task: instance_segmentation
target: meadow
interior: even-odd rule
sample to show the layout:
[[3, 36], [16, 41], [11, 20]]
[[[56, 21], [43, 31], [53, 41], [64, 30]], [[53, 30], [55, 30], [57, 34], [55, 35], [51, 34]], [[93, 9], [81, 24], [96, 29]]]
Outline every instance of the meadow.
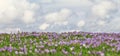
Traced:
[[0, 56], [120, 56], [120, 33], [100, 33], [84, 32], [79, 32], [73, 31], [75, 32], [64, 32], [60, 33], [52, 32], [26, 32], [10, 33], [11, 34], [5, 33], [1, 33], [0, 36]]

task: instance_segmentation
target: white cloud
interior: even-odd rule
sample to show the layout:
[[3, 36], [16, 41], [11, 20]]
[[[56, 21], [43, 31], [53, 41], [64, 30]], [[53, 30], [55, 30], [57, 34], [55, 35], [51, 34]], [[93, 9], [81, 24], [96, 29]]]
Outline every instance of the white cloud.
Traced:
[[54, 0], [39, 0], [40, 3], [50, 3]]
[[66, 22], [63, 22], [63, 25], [68, 25], [68, 21], [64, 21]]
[[[120, 11], [120, 0], [39, 0], [41, 1], [33, 0], [0, 0], [0, 32], [12, 32], [23, 29], [23, 31], [32, 31], [36, 30], [36, 32], [38, 28], [43, 31], [54, 31], [58, 32], [63, 31], [75, 31], [73, 30], [80, 31], [100, 31], [119, 31], [120, 29], [119, 21]], [[39, 4], [39, 5], [37, 4], [38, 2]], [[41, 6], [40, 8], [38, 7]], [[19, 27], [21, 28], [16, 28]], [[103, 19], [100, 19], [101, 18]], [[107, 19], [104, 19], [105, 18]], [[102, 21], [99, 21], [100, 20]], [[24, 26], [26, 27], [23, 27]], [[88, 29], [89, 28], [91, 29]]]
[[61, 23], [57, 22], [53, 24], [62, 25], [68, 25], [68, 21], [65, 21]]
[[[0, 23], [9, 23], [9, 21], [11, 21], [15, 18], [16, 14], [17, 13], [13, 13], [16, 12], [16, 8], [11, 4], [14, 2], [5, 0], [0, 0]], [[14, 15], [15, 15], [15, 16], [14, 17]]]
[[6, 28], [1, 30], [0, 29], [0, 33], [6, 32], [7, 33], [12, 33], [10, 32], [14, 33], [18, 33], [17, 32], [22, 30], [19, 28]]
[[101, 26], [105, 25], [105, 21], [98, 21], [98, 25], [102, 25]]
[[[61, 24], [67, 21], [65, 20], [71, 15], [71, 11], [69, 9], [63, 8], [65, 9], [60, 10], [62, 11], [50, 13], [45, 16], [45, 20], [50, 23], [56, 23], [60, 24], [61, 22]], [[66, 22], [65, 24], [67, 24]]]
[[[4, 24], [2, 23], [7, 23], [14, 22], [12, 21], [19, 18], [21, 20], [23, 20], [24, 23], [32, 23], [33, 21], [31, 20], [34, 20], [29, 17], [32, 17], [33, 18], [35, 11], [38, 7], [38, 5], [34, 3], [31, 3], [27, 0], [0, 0], [0, 23]], [[29, 13], [25, 11], [29, 11], [33, 12], [28, 15], [24, 15], [27, 14]], [[30, 16], [30, 14], [31, 14], [31, 15]], [[21, 19], [21, 18], [22, 18], [22, 19]]]
[[78, 27], [81, 27], [85, 25], [85, 21], [84, 20], [80, 20], [77, 24]]
[[82, 30], [63, 30], [58, 33], [67, 32], [80, 32]]
[[59, 0], [55, 1], [59, 3], [58, 4], [65, 6], [87, 6], [92, 5], [92, 2], [88, 0]]
[[119, 31], [120, 27], [120, 17], [117, 17], [113, 18], [110, 22], [109, 24], [108, 22], [109, 30], [115, 30]]
[[92, 7], [92, 11], [95, 16], [98, 16], [103, 18], [107, 16], [109, 12], [113, 9], [115, 9], [115, 4], [113, 2], [109, 1], [105, 1], [107, 0], [103, 1], [97, 4]]
[[43, 23], [43, 24], [39, 26], [39, 29], [41, 30], [45, 30], [51, 25], [47, 23]]
[[24, 15], [22, 19], [24, 21], [22, 22], [29, 23], [31, 22], [31, 23], [34, 22], [35, 22], [34, 13], [33, 11], [25, 11], [23, 15]]

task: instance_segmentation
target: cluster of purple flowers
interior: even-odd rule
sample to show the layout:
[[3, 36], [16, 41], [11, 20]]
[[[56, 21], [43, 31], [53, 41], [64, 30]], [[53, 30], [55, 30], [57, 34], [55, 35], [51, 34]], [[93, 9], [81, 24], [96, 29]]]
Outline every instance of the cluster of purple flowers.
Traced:
[[[89, 49], [90, 48], [96, 48], [100, 46], [103, 44], [104, 44], [110, 47], [110, 48], [105, 49], [107, 48], [103, 46], [102, 46], [102, 50], [96, 51], [95, 52], [90, 50], [88, 51], [87, 52], [87, 53], [92, 55], [93, 54], [99, 55], [101, 56], [105, 56], [105, 52], [108, 51], [112, 51], [119, 52], [120, 50], [120, 33], [98, 33], [82, 32], [65, 32], [61, 33], [51, 32], [20, 32], [12, 34], [14, 33], [9, 34], [0, 34], [0, 43], [4, 43], [4, 45], [1, 44], [0, 47], [0, 52], [7, 52], [5, 51], [12, 53], [10, 52], [14, 52], [16, 54], [26, 54], [26, 55], [30, 53], [45, 54], [53, 53], [57, 53], [58, 51], [66, 55], [69, 54], [77, 55], [81, 55], [85, 54], [82, 52], [84, 52], [83, 48]], [[79, 46], [79, 52], [76, 52], [76, 46]], [[67, 46], [67, 50], [66, 47], [63, 46]], [[9, 45], [9, 46], [6, 45], [10, 44]]]

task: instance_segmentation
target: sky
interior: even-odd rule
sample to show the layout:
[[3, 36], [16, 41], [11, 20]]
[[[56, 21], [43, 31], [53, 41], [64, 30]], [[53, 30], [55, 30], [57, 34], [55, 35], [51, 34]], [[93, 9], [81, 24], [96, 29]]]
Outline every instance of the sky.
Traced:
[[5, 33], [13, 32], [19, 32], [17, 31], [26, 32], [34, 32], [32, 31], [41, 32], [60, 32], [77, 31], [94, 32], [120, 32], [120, 0], [0, 0], [0, 33], [1, 33], [7, 32]]

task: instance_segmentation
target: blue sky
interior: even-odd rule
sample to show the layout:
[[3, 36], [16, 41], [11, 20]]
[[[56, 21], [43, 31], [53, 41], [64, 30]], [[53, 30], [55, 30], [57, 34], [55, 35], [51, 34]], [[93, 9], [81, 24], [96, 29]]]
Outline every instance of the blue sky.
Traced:
[[44, 31], [56, 32], [73, 31], [79, 31], [96, 32], [120, 32], [120, 0], [0, 0], [0, 32], [17, 32], [18, 30], [21, 31], [26, 31], [30, 32], [35, 31], [39, 32]]

